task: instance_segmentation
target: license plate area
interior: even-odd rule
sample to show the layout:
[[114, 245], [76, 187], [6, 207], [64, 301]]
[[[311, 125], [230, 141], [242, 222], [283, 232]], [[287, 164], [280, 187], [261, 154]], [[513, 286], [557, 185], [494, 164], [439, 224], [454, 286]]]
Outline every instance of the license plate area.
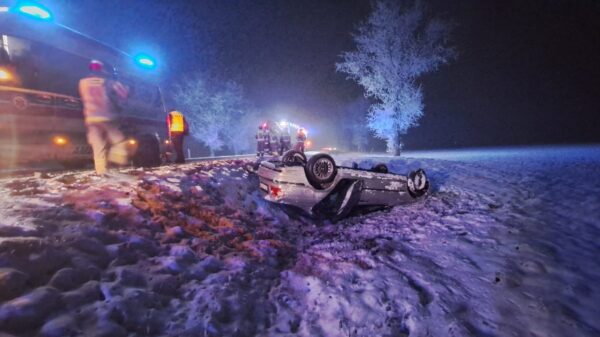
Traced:
[[268, 185], [264, 183], [261, 182], [259, 185], [259, 188], [263, 191], [268, 193], [269, 189], [268, 190]]

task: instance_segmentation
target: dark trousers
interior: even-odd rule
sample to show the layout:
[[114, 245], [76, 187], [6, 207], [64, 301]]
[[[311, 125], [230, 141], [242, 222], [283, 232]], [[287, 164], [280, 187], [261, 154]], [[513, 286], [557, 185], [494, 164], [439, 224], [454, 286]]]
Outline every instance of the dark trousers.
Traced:
[[184, 135], [182, 134], [175, 133], [171, 134], [171, 139], [172, 145], [176, 155], [176, 159], [175, 162], [178, 163], [185, 163], [185, 159], [183, 149], [183, 145]]

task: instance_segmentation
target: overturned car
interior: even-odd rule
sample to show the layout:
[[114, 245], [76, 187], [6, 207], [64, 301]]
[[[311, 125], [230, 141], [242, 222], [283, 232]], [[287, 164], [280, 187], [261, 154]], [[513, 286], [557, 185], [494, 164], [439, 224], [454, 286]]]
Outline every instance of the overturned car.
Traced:
[[273, 202], [297, 207], [314, 216], [338, 220], [348, 215], [353, 211], [367, 211], [391, 207], [412, 202], [425, 196], [429, 188], [429, 182], [425, 173], [422, 169], [411, 172], [406, 176], [390, 173], [384, 164], [379, 164], [369, 170], [361, 169], [357, 167], [345, 167], [337, 166], [333, 158], [325, 153], [317, 154], [307, 160], [303, 153], [292, 150], [286, 153], [280, 160], [262, 161], [256, 172], [259, 178], [259, 187], [266, 200]]

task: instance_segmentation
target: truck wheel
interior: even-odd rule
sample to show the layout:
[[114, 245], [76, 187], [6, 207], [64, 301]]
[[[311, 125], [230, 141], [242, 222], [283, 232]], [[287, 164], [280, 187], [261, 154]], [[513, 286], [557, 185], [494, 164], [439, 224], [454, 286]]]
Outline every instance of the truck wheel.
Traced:
[[383, 163], [379, 163], [372, 167], [371, 171], [379, 173], [388, 173], [389, 171], [387, 165]]
[[411, 172], [407, 178], [407, 186], [409, 194], [414, 198], [422, 197], [428, 191], [429, 187], [429, 182], [425, 173], [423, 169], [419, 169], [419, 170]]
[[332, 182], [335, 178], [337, 174], [337, 168], [334, 159], [330, 156], [326, 154], [322, 154], [313, 155], [308, 161], [305, 167], [305, 172], [308, 180], [312, 186], [318, 189], [324, 189], [327, 184]]
[[293, 150], [291, 150], [284, 153], [281, 160], [284, 165], [287, 166], [295, 166], [299, 165], [303, 166], [307, 164], [307, 159], [305, 155], [301, 152]]
[[135, 154], [132, 159], [134, 166], [139, 167], [151, 167], [161, 165], [160, 149], [157, 138], [147, 135], [141, 137], [138, 141], [138, 148]]

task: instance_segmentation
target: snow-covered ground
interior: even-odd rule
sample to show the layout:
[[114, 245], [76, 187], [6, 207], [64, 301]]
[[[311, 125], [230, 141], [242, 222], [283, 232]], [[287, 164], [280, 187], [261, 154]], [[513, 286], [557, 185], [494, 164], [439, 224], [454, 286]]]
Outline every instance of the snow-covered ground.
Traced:
[[0, 180], [0, 334], [21, 336], [469, 336], [600, 336], [600, 147], [552, 148], [452, 151], [407, 153], [405, 158], [339, 155], [336, 159], [345, 166], [354, 161], [366, 168], [377, 162], [387, 162], [392, 172], [405, 173], [420, 166], [426, 170], [433, 184], [432, 194], [422, 202], [335, 222], [320, 222], [263, 201], [257, 191], [257, 181], [241, 169], [242, 160], [203, 162], [145, 170], [123, 170], [109, 178], [98, 178], [87, 172], [51, 174]]

